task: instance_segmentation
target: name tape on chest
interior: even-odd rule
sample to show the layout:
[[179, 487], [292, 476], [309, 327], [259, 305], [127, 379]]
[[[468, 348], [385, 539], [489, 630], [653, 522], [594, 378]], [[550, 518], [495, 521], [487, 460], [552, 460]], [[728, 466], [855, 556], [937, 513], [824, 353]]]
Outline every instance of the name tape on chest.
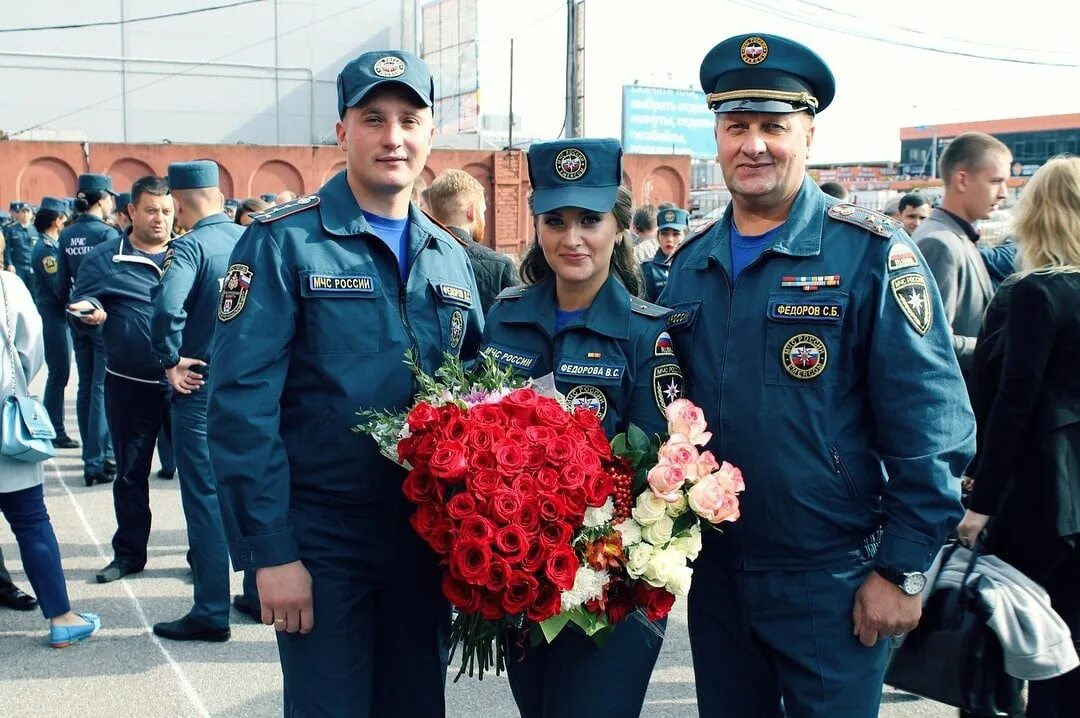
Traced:
[[837, 323], [843, 320], [844, 312], [844, 304], [837, 301], [803, 302], [797, 301], [771, 300], [768, 310], [768, 317], [773, 320], [798, 322], [799, 321], [830, 323]]
[[568, 360], [562, 360], [557, 364], [556, 374], [563, 377], [576, 378], [585, 378], [615, 382], [621, 381], [625, 373], [625, 365], [612, 364], [595, 362], [584, 362]]
[[440, 298], [445, 301], [467, 307], [472, 307], [472, 295], [470, 290], [466, 288], [450, 284], [437, 284], [437, 292]]
[[526, 371], [531, 370], [537, 363], [538, 355], [520, 351], [507, 349], [496, 345], [488, 344], [481, 349], [481, 353], [502, 364], [508, 366]]

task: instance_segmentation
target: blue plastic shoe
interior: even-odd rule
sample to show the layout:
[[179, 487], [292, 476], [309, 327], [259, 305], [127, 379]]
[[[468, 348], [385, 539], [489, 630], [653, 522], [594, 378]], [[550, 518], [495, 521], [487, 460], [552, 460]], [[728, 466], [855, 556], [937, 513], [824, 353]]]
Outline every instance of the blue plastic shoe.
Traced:
[[84, 620], [84, 624], [71, 626], [61, 625], [50, 626], [50, 644], [54, 649], [66, 648], [91, 636], [100, 628], [101, 622], [98, 615], [91, 613], [79, 613], [78, 615]]

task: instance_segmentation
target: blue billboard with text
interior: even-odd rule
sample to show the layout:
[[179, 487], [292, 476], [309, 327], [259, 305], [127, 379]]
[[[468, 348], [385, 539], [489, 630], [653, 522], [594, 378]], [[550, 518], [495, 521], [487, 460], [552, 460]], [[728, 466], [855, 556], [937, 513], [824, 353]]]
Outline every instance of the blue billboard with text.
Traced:
[[698, 91], [628, 85], [623, 87], [622, 124], [622, 144], [626, 153], [690, 155], [697, 158], [714, 158], [716, 154], [714, 131], [715, 114], [707, 107], [704, 93]]

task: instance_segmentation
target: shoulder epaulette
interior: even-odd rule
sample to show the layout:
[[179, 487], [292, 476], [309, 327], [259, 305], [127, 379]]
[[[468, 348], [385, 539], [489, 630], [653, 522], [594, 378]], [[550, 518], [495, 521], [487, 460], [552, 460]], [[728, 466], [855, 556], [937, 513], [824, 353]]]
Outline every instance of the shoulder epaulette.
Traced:
[[429, 220], [434, 224], [445, 231], [447, 234], [463, 247], [467, 247], [470, 245], [455, 233], [448, 227], [424, 209], [420, 209], [420, 212]]
[[833, 219], [859, 226], [881, 237], [889, 237], [903, 227], [900, 223], [884, 214], [872, 209], [848, 203], [838, 203], [829, 208], [827, 214]]
[[524, 293], [528, 290], [529, 286], [527, 285], [519, 285], [507, 288], [502, 291], [496, 296], [496, 300], [502, 300], [517, 299], [524, 295]]
[[669, 309], [651, 303], [637, 297], [631, 297], [630, 306], [632, 312], [645, 316], [655, 318], [663, 317], [669, 313]]
[[686, 237], [675, 249], [667, 259], [665, 263], [669, 265], [678, 252], [685, 248], [694, 241], [707, 234], [712, 229], [717, 220], [712, 220], [699, 228], [694, 232]]
[[320, 202], [320, 198], [316, 195], [308, 195], [283, 204], [274, 206], [261, 212], [253, 213], [249, 215], [252, 220], [262, 223], [272, 222], [301, 211], [317, 206]]

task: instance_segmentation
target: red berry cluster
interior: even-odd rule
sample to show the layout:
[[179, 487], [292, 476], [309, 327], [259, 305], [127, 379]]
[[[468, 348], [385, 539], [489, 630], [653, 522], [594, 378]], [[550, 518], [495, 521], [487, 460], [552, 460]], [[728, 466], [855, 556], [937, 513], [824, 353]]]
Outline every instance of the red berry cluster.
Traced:
[[630, 518], [634, 502], [631, 490], [632, 478], [630, 474], [623, 470], [613, 468], [609, 473], [614, 480], [613, 500], [614, 508], [612, 524], [616, 525]]

